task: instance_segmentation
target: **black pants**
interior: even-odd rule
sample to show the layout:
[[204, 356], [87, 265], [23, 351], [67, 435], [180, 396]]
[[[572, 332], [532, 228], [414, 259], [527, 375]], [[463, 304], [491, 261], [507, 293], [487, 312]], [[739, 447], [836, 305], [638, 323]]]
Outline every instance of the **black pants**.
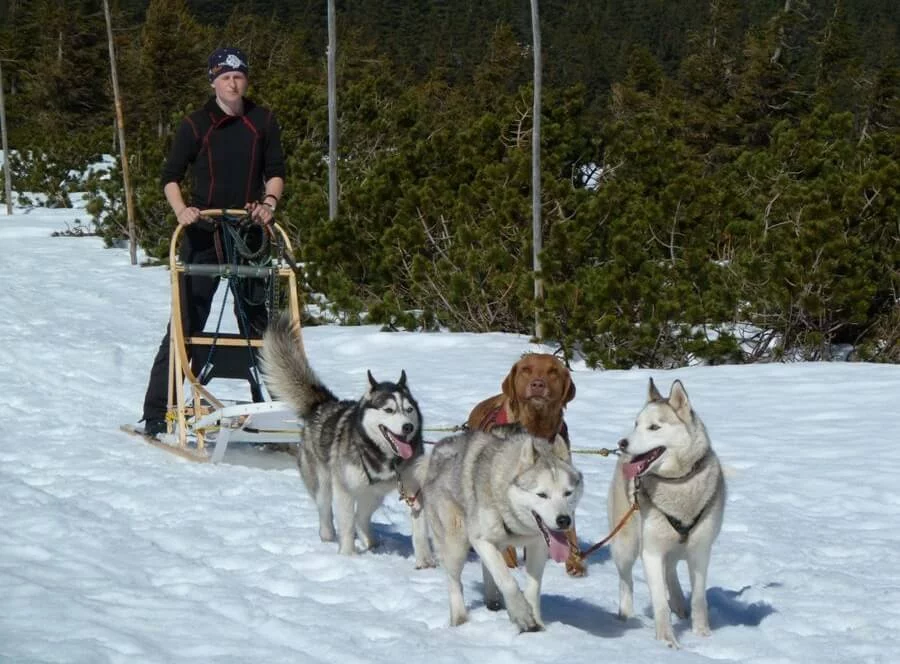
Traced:
[[[201, 333], [209, 316], [214, 296], [220, 280], [218, 277], [210, 277], [181, 275], [181, 313], [185, 337]], [[164, 419], [168, 403], [168, 379], [170, 336], [171, 329], [168, 325], [152, 365], [143, 407], [143, 419]], [[248, 325], [251, 338], [260, 338], [266, 328], [268, 317], [264, 299], [265, 285], [262, 280], [252, 280], [249, 287], [255, 292], [250, 303], [240, 301], [233, 293], [235, 315], [241, 334], [246, 335]], [[183, 264], [216, 264], [220, 262], [213, 233], [190, 227], [180, 247], [180, 258]], [[262, 401], [260, 387], [253, 379], [248, 367], [248, 379], [251, 389], [251, 396], [254, 401]], [[200, 368], [192, 365], [195, 374]], [[173, 389], [183, 389], [179, 384]]]

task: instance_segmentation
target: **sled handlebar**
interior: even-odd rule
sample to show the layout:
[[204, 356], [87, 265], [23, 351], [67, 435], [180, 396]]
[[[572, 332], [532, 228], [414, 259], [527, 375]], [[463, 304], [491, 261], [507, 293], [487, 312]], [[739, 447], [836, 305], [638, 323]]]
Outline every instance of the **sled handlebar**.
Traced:
[[221, 209], [218, 208], [214, 209], [204, 209], [199, 211], [200, 217], [212, 218], [225, 217], [234, 217], [236, 216], [241, 217], [249, 215], [249, 211], [243, 208], [229, 209]]
[[[203, 209], [199, 211], [199, 216], [210, 220], [223, 219], [229, 217], [233, 217], [242, 218], [249, 217], [250, 213], [248, 210], [240, 208], [215, 208], [213, 209]], [[273, 224], [285, 241], [285, 245], [282, 249], [281, 256], [289, 266], [296, 273], [300, 273], [300, 269], [292, 257], [292, 248], [285, 232], [273, 222], [269, 225], [264, 226], [266, 232], [271, 239], [275, 239], [275, 230], [272, 228]], [[170, 246], [170, 264], [174, 265], [174, 252], [175, 242], [182, 227], [177, 225]]]

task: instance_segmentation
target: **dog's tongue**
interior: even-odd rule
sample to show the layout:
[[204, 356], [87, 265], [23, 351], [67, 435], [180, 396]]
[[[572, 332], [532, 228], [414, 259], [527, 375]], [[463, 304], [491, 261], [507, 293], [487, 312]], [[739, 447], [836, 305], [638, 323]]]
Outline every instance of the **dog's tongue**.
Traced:
[[401, 439], [393, 436], [393, 443], [399, 454], [403, 459], [408, 459], [412, 457], [414, 451], [412, 445]]
[[547, 530], [550, 536], [549, 545], [549, 553], [551, 558], [556, 562], [564, 562], [568, 558], [569, 552], [569, 545], [567, 540], [563, 531]]
[[638, 476], [643, 469], [644, 463], [643, 459], [626, 463], [621, 467], [624, 475], [627, 480], [631, 480]]

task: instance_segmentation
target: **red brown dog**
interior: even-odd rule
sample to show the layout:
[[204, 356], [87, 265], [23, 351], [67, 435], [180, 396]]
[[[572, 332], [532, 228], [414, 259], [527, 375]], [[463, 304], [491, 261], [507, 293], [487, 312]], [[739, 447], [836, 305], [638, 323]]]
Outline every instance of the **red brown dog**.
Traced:
[[[502, 383], [502, 393], [486, 399], [475, 406], [468, 417], [467, 426], [472, 429], [480, 429], [488, 431], [496, 425], [511, 423], [520, 423], [533, 435], [551, 439], [558, 434], [569, 444], [568, 432], [563, 415], [565, 407], [575, 396], [576, 390], [570, 372], [563, 362], [551, 354], [535, 353], [526, 353], [514, 364]], [[586, 574], [586, 568], [579, 556], [572, 554], [566, 562], [567, 573], [572, 576], [582, 576]], [[571, 547], [577, 551], [577, 538], [574, 526], [566, 532]], [[515, 567], [517, 563], [515, 549], [509, 548], [506, 557], [509, 567]]]

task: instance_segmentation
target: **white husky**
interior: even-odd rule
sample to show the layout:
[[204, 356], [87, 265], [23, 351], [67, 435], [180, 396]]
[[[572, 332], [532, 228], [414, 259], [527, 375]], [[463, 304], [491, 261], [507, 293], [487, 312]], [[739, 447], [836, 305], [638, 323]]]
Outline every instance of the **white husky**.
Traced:
[[624, 620], [633, 614], [633, 564], [640, 553], [651, 596], [657, 638], [674, 647], [679, 647], [671, 625], [670, 611], [683, 618], [689, 614], [676, 571], [676, 562], [686, 559], [691, 583], [691, 620], [694, 633], [705, 636], [710, 634], [706, 596], [706, 580], [712, 545], [721, 528], [725, 502], [725, 483], [719, 461], [711, 446], [705, 426], [692, 408], [687, 394], [680, 381], [673, 382], [668, 398], [662, 398], [651, 378], [647, 403], [638, 414], [633, 431], [618, 443], [622, 451], [609, 492], [608, 513], [611, 526], [623, 519], [636, 497], [641, 517], [631, 520], [611, 542], [611, 552], [620, 576], [619, 614]]
[[[548, 555], [558, 562], [564, 562], [570, 553], [565, 531], [573, 524], [574, 512], [583, 490], [581, 473], [571, 465], [569, 452], [561, 435], [552, 443], [528, 433], [518, 425], [502, 425], [488, 432], [473, 430], [440, 441], [415, 474], [425, 474], [422, 493], [425, 512], [442, 564], [448, 575], [451, 625], [458, 625], [468, 620], [460, 575], [472, 545], [483, 564], [485, 603], [490, 610], [499, 610], [505, 604], [510, 620], [522, 631], [536, 631], [543, 628], [540, 611], [541, 580]], [[523, 594], [501, 553], [506, 546], [526, 546], [526, 586]]]

